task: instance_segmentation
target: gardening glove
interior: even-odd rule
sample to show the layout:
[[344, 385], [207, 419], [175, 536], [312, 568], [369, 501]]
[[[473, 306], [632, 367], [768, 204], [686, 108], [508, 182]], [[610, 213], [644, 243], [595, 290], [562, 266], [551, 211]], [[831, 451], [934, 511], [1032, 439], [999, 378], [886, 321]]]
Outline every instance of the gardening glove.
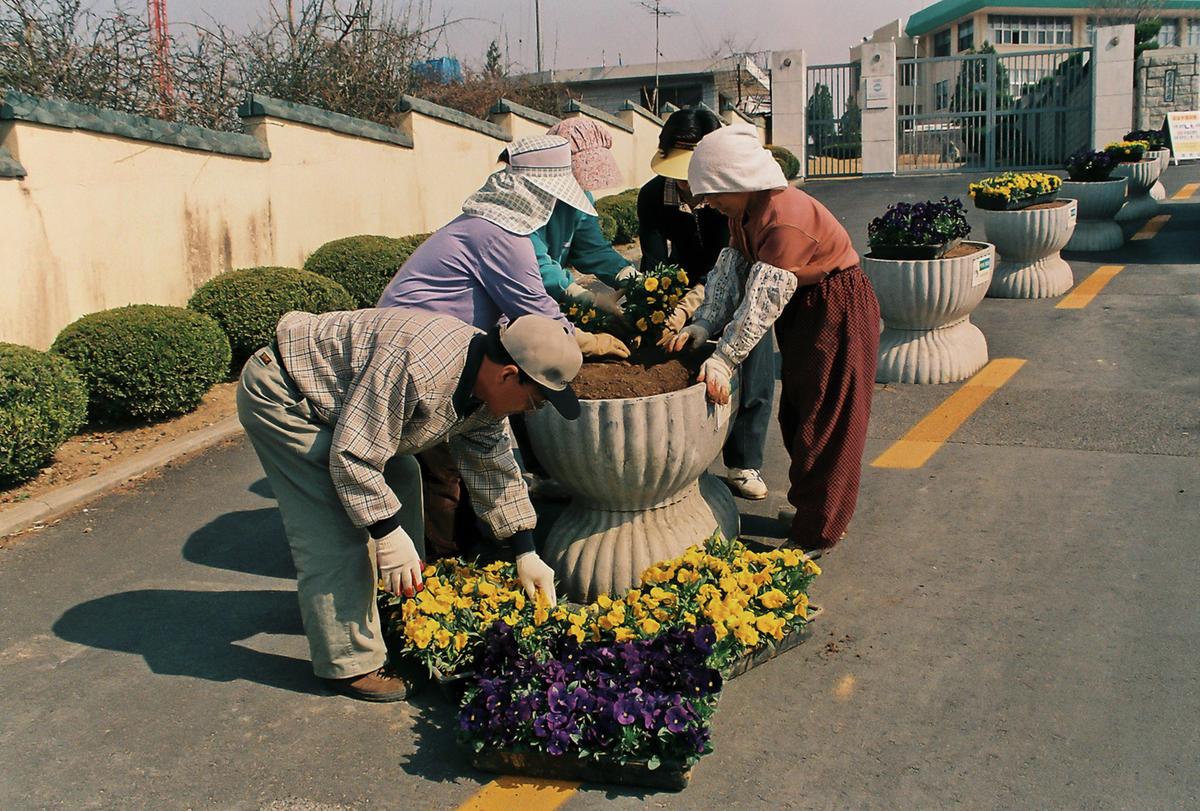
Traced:
[[594, 305], [597, 310], [619, 317], [624, 317], [624, 310], [621, 304], [623, 298], [623, 294], [613, 291], [614, 292], [605, 292], [595, 295]]
[[585, 288], [577, 282], [573, 282], [568, 285], [564, 292], [567, 297], [581, 304], [590, 306], [595, 304], [596, 300], [596, 295], [591, 291]]
[[670, 348], [670, 352], [678, 352], [689, 347], [696, 349], [702, 346], [709, 340], [710, 336], [709, 330], [698, 324], [694, 323], [683, 328], [676, 336]]
[[680, 332], [702, 303], [704, 299], [704, 284], [698, 284], [686, 293], [680, 300], [672, 312], [667, 318], [663, 334], [658, 342], [658, 346], [669, 352], [676, 335]]
[[723, 405], [728, 404], [730, 400], [732, 368], [721, 355], [714, 353], [702, 366], [697, 378], [698, 382], [705, 382], [707, 390], [708, 397], [712, 402]]
[[540, 590], [552, 608], [556, 603], [556, 595], [554, 579], [554, 571], [534, 552], [525, 552], [517, 556], [515, 561], [518, 579], [530, 600], [536, 601], [536, 592]]
[[631, 354], [628, 346], [612, 335], [605, 333], [593, 334], [576, 328], [575, 333], [577, 344], [584, 357], [591, 358], [611, 357], [616, 358], [628, 358]]
[[423, 567], [413, 541], [402, 527], [398, 527], [386, 535], [376, 540], [376, 561], [381, 579], [385, 582], [387, 590], [392, 593], [409, 597], [422, 588], [422, 571]]
[[632, 264], [624, 268], [616, 274], [615, 281], [624, 288], [635, 283], [643, 275]]

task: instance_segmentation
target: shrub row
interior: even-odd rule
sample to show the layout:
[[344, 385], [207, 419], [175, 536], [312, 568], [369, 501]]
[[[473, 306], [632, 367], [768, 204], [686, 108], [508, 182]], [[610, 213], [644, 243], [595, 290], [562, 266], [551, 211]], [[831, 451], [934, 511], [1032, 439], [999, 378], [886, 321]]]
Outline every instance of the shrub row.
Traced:
[[800, 162], [796, 155], [784, 147], [771, 144], [768, 148], [777, 162], [780, 166], [786, 179], [791, 180], [796, 178], [799, 174], [801, 167]]
[[327, 243], [311, 255], [305, 269], [262, 267], [228, 271], [199, 287], [185, 308], [150, 305], [134, 305], [90, 314], [69, 325], [57, 336], [49, 352], [0, 342], [0, 487], [11, 486], [34, 476], [51, 458], [60, 445], [89, 419], [104, 424], [157, 420], [194, 410], [214, 384], [236, 372], [254, 350], [271, 342], [278, 319], [289, 310], [317, 312], [373, 306], [393, 273], [428, 235], [397, 238], [356, 236]]
[[598, 199], [595, 204], [600, 221], [600, 226], [605, 238], [614, 244], [626, 244], [632, 242], [639, 234], [638, 224], [637, 201], [639, 189], [633, 188], [616, 194]]

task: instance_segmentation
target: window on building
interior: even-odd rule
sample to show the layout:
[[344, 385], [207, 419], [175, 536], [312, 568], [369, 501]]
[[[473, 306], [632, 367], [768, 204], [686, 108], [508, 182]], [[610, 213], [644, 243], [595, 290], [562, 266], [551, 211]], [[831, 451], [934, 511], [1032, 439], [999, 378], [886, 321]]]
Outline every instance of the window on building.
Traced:
[[1047, 45], [1073, 45], [1072, 18], [1059, 16], [1003, 15], [989, 15], [990, 40], [996, 44]]
[[958, 24], [958, 38], [957, 49], [959, 53], [974, 49], [973, 19], [969, 19]]
[[916, 65], [911, 62], [901, 62], [899, 65], [899, 84], [903, 87], [910, 87], [915, 84], [916, 74]]
[[1176, 94], [1176, 88], [1178, 77], [1178, 71], [1173, 68], [1167, 70], [1164, 76], [1164, 87], [1163, 98], [1165, 103], [1174, 103]]
[[948, 109], [950, 100], [950, 79], [940, 81], [935, 84], [935, 108], [938, 110]]
[[1053, 70], [1049, 68], [1030, 68], [1014, 67], [1007, 70], [1009, 87], [1009, 93], [1014, 99], [1018, 99], [1038, 86], [1041, 81], [1053, 74]]
[[1164, 18], [1160, 29], [1156, 39], [1160, 47], [1175, 47], [1179, 45], [1179, 23], [1178, 19], [1172, 18]]
[[1200, 47], [1200, 18], [1190, 18], [1187, 23], [1187, 47]]
[[934, 57], [938, 57], [951, 56], [951, 30], [948, 28], [935, 34], [933, 40]]

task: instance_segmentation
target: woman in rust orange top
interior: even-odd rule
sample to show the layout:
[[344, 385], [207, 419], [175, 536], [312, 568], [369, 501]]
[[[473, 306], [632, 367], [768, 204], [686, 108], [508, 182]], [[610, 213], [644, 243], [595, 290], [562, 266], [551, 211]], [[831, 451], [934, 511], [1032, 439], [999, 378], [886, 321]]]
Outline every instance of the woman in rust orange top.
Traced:
[[719, 335], [716, 349], [700, 371], [713, 401], [728, 402], [731, 373], [773, 324], [782, 357], [780, 423], [791, 461], [788, 500], [796, 509], [788, 543], [813, 553], [830, 548], [843, 536], [856, 504], [874, 381], [880, 324], [878, 303], [846, 231], [824, 206], [800, 190], [790, 187], [770, 153], [761, 147], [753, 127], [726, 127], [703, 137], [688, 166], [691, 194], [729, 217], [731, 240], [708, 277], [703, 304], [672, 346], [675, 351]]

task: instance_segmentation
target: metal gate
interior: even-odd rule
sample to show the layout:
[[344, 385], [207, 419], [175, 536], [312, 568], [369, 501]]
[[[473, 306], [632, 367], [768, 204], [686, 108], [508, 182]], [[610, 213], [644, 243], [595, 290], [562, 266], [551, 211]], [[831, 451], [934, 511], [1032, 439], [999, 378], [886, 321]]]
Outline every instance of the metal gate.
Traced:
[[807, 97], [805, 109], [807, 135], [805, 176], [810, 177], [841, 177], [861, 174], [862, 137], [862, 121], [859, 100], [859, 85], [861, 66], [858, 62], [831, 65], [809, 66], [807, 73]]
[[990, 52], [944, 57], [897, 60], [897, 172], [961, 171], [1061, 167], [1070, 154], [1091, 144], [1092, 92], [1091, 48], [1078, 48], [1005, 54]]

